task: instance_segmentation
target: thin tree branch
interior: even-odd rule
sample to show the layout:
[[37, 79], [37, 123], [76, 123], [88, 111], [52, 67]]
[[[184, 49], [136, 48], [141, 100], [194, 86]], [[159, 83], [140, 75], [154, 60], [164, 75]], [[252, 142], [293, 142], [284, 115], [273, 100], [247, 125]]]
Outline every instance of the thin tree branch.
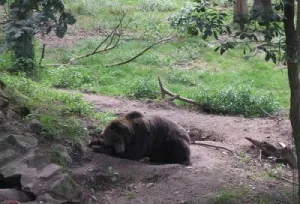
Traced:
[[123, 65], [128, 63], [134, 60], [142, 55], [153, 47], [158, 44], [160, 44], [164, 42], [170, 41], [173, 38], [166, 38], [168, 39], [163, 39], [153, 43], [142, 51], [133, 57], [125, 61], [114, 64], [109, 65], [105, 65], [105, 67], [110, 67]]

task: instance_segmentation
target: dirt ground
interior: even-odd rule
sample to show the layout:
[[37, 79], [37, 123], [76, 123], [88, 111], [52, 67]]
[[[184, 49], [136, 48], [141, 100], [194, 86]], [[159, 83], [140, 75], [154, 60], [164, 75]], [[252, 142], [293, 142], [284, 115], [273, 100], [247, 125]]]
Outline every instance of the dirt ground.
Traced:
[[[210, 143], [225, 146], [235, 151], [236, 155], [221, 149], [203, 147], [196, 144], [191, 145], [193, 166], [188, 167], [177, 165], [152, 165], [145, 163], [116, 158], [101, 154], [91, 153], [90, 160], [74, 169], [73, 174], [79, 183], [83, 184], [88, 192], [92, 192], [94, 203], [116, 203], [120, 204], [131, 203], [163, 203], [167, 204], [178, 203], [209, 203], [209, 198], [216, 198], [224, 192], [243, 192], [236, 202], [223, 200], [219, 197], [219, 203], [292, 203], [292, 195], [293, 185], [286, 180], [292, 181], [292, 172], [289, 168], [274, 164], [265, 160], [259, 161], [259, 152], [244, 137], [248, 137], [258, 140], [264, 140], [278, 146], [279, 141], [291, 145], [291, 128], [288, 120], [270, 119], [252, 119], [240, 117], [217, 116], [200, 113], [192, 110], [180, 109], [164, 102], [158, 102], [130, 100], [120, 97], [113, 97], [90, 94], [84, 94], [85, 99], [93, 103], [98, 112], [109, 112], [120, 115], [136, 109], [148, 115], [160, 115], [171, 119], [185, 127], [190, 133], [192, 140], [205, 140]], [[277, 178], [270, 176], [270, 171], [281, 173]], [[261, 202], [267, 197], [271, 199], [266, 202]]]

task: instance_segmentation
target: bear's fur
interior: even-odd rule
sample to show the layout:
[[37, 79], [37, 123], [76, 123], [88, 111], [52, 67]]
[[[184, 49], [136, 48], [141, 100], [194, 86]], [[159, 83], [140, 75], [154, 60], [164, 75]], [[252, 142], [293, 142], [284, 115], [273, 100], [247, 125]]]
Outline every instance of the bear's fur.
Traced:
[[94, 149], [97, 152], [108, 154], [110, 155], [133, 160], [139, 160], [145, 157], [149, 158], [150, 162], [159, 163], [177, 163], [187, 165], [191, 165], [190, 156], [190, 137], [183, 127], [168, 119], [158, 116], [145, 116], [141, 113], [137, 111], [133, 111], [122, 117], [118, 118], [110, 122], [104, 130], [102, 134], [104, 141], [91, 142], [101, 146]]

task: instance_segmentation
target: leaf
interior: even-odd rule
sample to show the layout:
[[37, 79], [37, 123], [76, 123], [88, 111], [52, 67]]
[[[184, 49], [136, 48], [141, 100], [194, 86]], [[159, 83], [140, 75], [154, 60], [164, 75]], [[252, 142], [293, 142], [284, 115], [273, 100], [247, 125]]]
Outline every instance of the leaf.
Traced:
[[76, 23], [76, 21], [75, 17], [71, 14], [66, 12], [67, 13], [64, 13], [65, 22], [70, 25], [72, 25]]
[[221, 55], [225, 53], [226, 50], [223, 46], [220, 51], [220, 53]]
[[269, 52], [268, 51], [265, 57], [265, 61], [269, 61], [270, 57], [271, 57]]
[[219, 46], [213, 51], [217, 52], [220, 48], [220, 46]]
[[273, 52], [271, 58], [274, 64], [275, 64], [277, 59], [276, 58], [276, 54], [274, 53]]
[[216, 31], [213, 31], [213, 34], [216, 40], [220, 40], [218, 38], [218, 36]]

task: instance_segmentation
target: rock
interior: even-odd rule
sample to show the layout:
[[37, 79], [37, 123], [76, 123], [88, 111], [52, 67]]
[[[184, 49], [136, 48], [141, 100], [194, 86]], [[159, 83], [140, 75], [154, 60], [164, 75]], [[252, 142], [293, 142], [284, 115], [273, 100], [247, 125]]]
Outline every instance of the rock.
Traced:
[[6, 122], [6, 118], [3, 112], [3, 111], [0, 110], [0, 124], [4, 124], [2, 123]]
[[10, 109], [8, 109], [6, 115], [6, 116], [8, 120], [12, 120], [21, 121], [22, 119], [19, 115], [12, 110]]
[[58, 144], [59, 145], [55, 145], [53, 149], [63, 158], [64, 158], [67, 163], [72, 163], [72, 159], [69, 154], [68, 151], [67, 147], [66, 147], [62, 145]]
[[25, 163], [30, 167], [36, 168], [40, 169], [44, 167], [50, 163], [51, 163], [51, 155], [49, 153], [38, 151], [40, 152], [37, 152], [31, 157], [25, 160]]
[[39, 120], [35, 119], [34, 119], [30, 121], [28, 126], [29, 126], [30, 131], [36, 134], [40, 133], [41, 131], [42, 133], [43, 127], [43, 126], [40, 122]]
[[65, 198], [69, 200], [76, 200], [80, 198], [81, 197], [81, 193], [78, 188], [78, 186], [75, 182], [68, 174], [64, 174], [61, 179], [60, 179], [54, 183], [53, 184], [50, 190], [50, 192], [54, 194], [55, 195], [60, 195]]
[[17, 153], [13, 150], [11, 149], [7, 149], [7, 150], [0, 152], [0, 166], [4, 165], [4, 164], [9, 162], [13, 159], [17, 157]]
[[32, 198], [31, 198], [25, 193], [21, 191], [14, 189], [0, 189], [0, 201], [11, 200], [16, 200], [21, 202], [25, 202], [32, 201]]
[[[22, 148], [24, 150], [28, 150], [26, 149], [32, 148], [37, 146], [38, 142], [35, 138], [31, 137], [25, 137], [21, 135], [15, 135], [11, 134], [4, 138], [4, 142], [8, 143], [13, 146]], [[1, 145], [1, 141], [0, 139], [0, 143]]]
[[14, 106], [16, 107], [11, 107], [12, 112], [13, 111], [22, 118], [30, 114], [30, 109], [25, 106]]
[[9, 99], [6, 95], [3, 90], [0, 89], [0, 109], [5, 109], [9, 107]]
[[42, 195], [38, 197], [37, 197], [36, 201], [39, 203], [43, 203], [56, 204], [60, 204], [68, 201], [67, 199], [59, 200], [54, 198], [48, 193]]
[[38, 177], [42, 178], [46, 178], [47, 179], [52, 176], [63, 171], [63, 168], [62, 167], [55, 164], [50, 164], [43, 168], [44, 169], [40, 172], [42, 173], [39, 173]]

